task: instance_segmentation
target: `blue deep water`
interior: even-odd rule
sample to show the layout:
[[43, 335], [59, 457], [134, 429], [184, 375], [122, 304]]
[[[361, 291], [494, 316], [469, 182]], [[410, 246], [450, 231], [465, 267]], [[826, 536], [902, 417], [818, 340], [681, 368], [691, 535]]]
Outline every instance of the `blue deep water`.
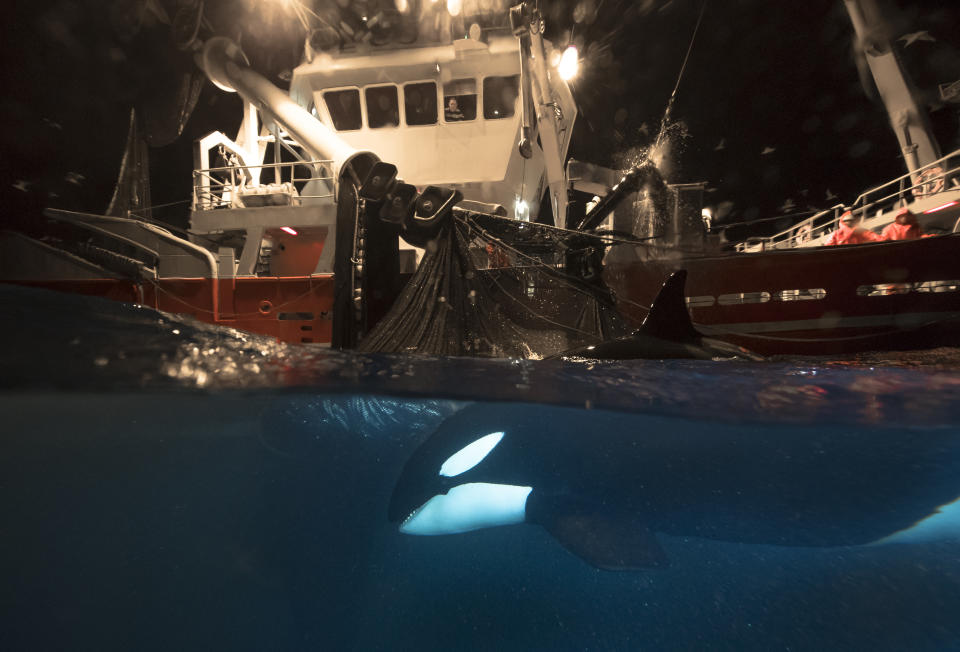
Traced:
[[[445, 359], [340, 353], [318, 348], [286, 347], [258, 337], [108, 301], [0, 286], [4, 309], [0, 374], [0, 650], [960, 650], [960, 541], [950, 534], [930, 541], [875, 546], [769, 543], [795, 527], [829, 536], [902, 527], [902, 516], [921, 501], [944, 505], [960, 494], [960, 351], [753, 362], [641, 361], [626, 363]], [[631, 571], [600, 570], [578, 557], [540, 525], [519, 524], [431, 538], [401, 534], [386, 512], [407, 461], [456, 415], [477, 404], [489, 415], [504, 413], [553, 438], [557, 445], [524, 451], [563, 476], [614, 478], [611, 502], [628, 493], [642, 503], [667, 565]], [[695, 485], [713, 472], [734, 483], [721, 491]], [[722, 537], [699, 529], [698, 520], [721, 522]], [[795, 512], [778, 512], [769, 506], [783, 494]], [[624, 441], [644, 454], [623, 454]]]

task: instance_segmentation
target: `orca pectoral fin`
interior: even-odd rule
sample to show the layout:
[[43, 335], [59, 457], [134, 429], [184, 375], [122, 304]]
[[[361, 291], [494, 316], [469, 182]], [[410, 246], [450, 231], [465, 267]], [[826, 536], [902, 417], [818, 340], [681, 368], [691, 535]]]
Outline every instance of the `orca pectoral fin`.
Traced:
[[653, 532], [635, 517], [575, 511], [556, 514], [541, 523], [566, 549], [593, 566], [603, 570], [622, 571], [638, 570], [665, 566], [669, 563]]

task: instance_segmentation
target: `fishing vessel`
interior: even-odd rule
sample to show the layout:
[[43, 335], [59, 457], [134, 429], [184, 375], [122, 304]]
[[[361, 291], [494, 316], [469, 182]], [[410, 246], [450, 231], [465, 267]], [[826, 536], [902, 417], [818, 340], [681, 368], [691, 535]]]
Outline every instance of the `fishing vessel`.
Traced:
[[[703, 184], [667, 184], [649, 159], [625, 173], [567, 158], [578, 109], [566, 81], [577, 52], [561, 51], [544, 38], [544, 19], [532, 4], [522, 2], [506, 11], [492, 7], [467, 16], [459, 3], [421, 3], [368, 16], [366, 9], [332, 3], [310, 27], [301, 60], [284, 91], [254, 70], [240, 45], [205, 31], [202, 2], [191, 5], [196, 13], [179, 22], [203, 72], [214, 85], [243, 99], [243, 122], [235, 135], [214, 131], [195, 142], [190, 226], [184, 233], [121, 209], [95, 215], [48, 209], [46, 230], [0, 233], [0, 280], [105, 297], [178, 313], [295, 343], [354, 347], [388, 313], [440, 225], [454, 215], [481, 244], [471, 257], [485, 280], [508, 297], [497, 306], [515, 318], [583, 334], [583, 298], [612, 297], [625, 318], [639, 325], [663, 281], [676, 269], [688, 270], [687, 299], [694, 321], [703, 331], [764, 353], [828, 353], [891, 347], [920, 348], [955, 339], [960, 313], [960, 268], [954, 224], [960, 215], [960, 152], [940, 157], [892, 48], [874, 42], [865, 50], [908, 162], [908, 174], [863, 194], [852, 206], [872, 228], [892, 221], [895, 210], [908, 205], [938, 237], [851, 247], [820, 247], [844, 207], [837, 206], [773, 238], [749, 241], [724, 252], [701, 220]], [[119, 187], [132, 184], [143, 167], [133, 116]], [[847, 1], [857, 33], [867, 34], [859, 0]], [[561, 336], [552, 352], [563, 350], [569, 339]]]
[[[942, 155], [893, 43], [873, 0], [844, 0], [860, 47], [878, 88], [907, 168], [903, 175], [863, 192], [851, 205], [837, 205], [817, 213], [773, 236], [750, 238], [725, 251], [696, 220], [675, 221], [672, 242], [616, 244], [606, 256], [604, 278], [616, 294], [620, 310], [634, 322], [641, 320], [666, 275], [680, 268], [688, 270], [686, 294], [693, 321], [705, 332], [765, 354], [831, 354], [883, 349], [916, 349], [960, 343], [960, 272], [957, 255], [960, 237], [960, 150]], [[860, 227], [878, 232], [903, 209], [911, 210], [927, 238], [830, 247], [826, 243], [848, 210], [860, 219]], [[943, 102], [960, 102], [955, 83], [940, 86]]]
[[[43, 230], [3, 232], [0, 242], [0, 280], [127, 301], [300, 343], [351, 345], [388, 309], [419, 252], [410, 233], [456, 209], [524, 221], [539, 216], [542, 203], [562, 226], [567, 202], [566, 156], [577, 111], [569, 88], [558, 71], [563, 56], [543, 37], [543, 18], [524, 3], [505, 13], [497, 4], [466, 17], [457, 6], [426, 2], [366, 16], [367, 7], [329, 3], [308, 32], [301, 64], [293, 70], [288, 90], [282, 90], [252, 68], [241, 47], [224, 37], [204, 34], [203, 3], [192, 3], [197, 13], [176, 19], [173, 27], [193, 26], [184, 44], [196, 48], [198, 65], [215, 86], [243, 97], [243, 120], [238, 133], [213, 132], [196, 141], [190, 228], [184, 233], [123, 210], [96, 215], [49, 209]], [[133, 117], [130, 142], [120, 178], [135, 177], [145, 156], [137, 150]], [[381, 184], [376, 203], [357, 195], [366, 180]]]

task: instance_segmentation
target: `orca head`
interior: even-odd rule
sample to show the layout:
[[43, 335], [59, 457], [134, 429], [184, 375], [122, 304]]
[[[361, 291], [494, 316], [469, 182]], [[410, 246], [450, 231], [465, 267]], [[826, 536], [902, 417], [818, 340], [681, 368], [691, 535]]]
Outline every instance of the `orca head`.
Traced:
[[510, 437], [509, 431], [472, 427], [453, 418], [454, 423], [445, 423], [411, 456], [394, 488], [388, 512], [389, 521], [399, 524], [400, 531], [408, 534], [427, 535], [453, 534], [489, 527], [524, 522], [526, 501], [533, 487], [496, 482], [496, 473], [490, 471], [491, 461], [495, 462], [502, 442]]

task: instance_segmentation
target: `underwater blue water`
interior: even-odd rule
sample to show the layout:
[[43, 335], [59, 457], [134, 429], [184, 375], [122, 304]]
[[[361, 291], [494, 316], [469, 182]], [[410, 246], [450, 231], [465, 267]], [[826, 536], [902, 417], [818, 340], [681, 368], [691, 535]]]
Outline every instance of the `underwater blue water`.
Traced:
[[[956, 539], [875, 547], [792, 547], [657, 533], [669, 566], [628, 572], [598, 570], [567, 550], [544, 529], [527, 523], [435, 538], [403, 535], [387, 517], [387, 503], [405, 464], [435, 429], [470, 402], [487, 402], [492, 412], [505, 402], [521, 402], [549, 428], [574, 438], [544, 405], [620, 412], [639, 441], [649, 434], [728, 441], [748, 432], [776, 454], [779, 441], [871, 442], [911, 441], [926, 470], [949, 484], [960, 459], [960, 355], [953, 349], [894, 356], [875, 354], [844, 360], [782, 360], [760, 363], [660, 362], [594, 364], [553, 361], [460, 360], [357, 355], [294, 347], [121, 304], [0, 286], [6, 314], [0, 329], [4, 350], [0, 366], [0, 649], [7, 650], [305, 650], [960, 650], [960, 543]], [[841, 468], [854, 486], [888, 489], [895, 478], [829, 454], [823, 465]], [[611, 432], [584, 432], [583, 445], [605, 445]], [[845, 499], [817, 493], [811, 505]]]

